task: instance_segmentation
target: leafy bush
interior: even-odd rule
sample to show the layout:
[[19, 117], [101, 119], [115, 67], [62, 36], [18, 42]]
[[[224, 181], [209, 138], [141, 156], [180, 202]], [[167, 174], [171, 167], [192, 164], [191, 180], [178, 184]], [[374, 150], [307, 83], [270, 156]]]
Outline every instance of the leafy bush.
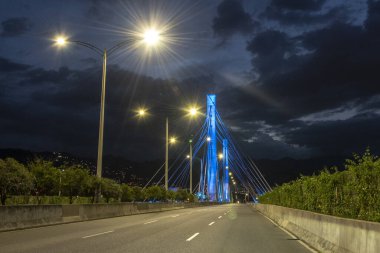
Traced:
[[325, 169], [317, 175], [309, 176], [302, 176], [296, 180], [277, 187], [271, 192], [265, 194], [259, 198], [260, 203], [279, 205], [294, 208], [317, 212], [330, 215], [374, 221], [380, 221], [380, 160], [378, 157], [371, 155], [369, 149], [361, 156], [357, 155], [351, 160], [346, 160], [346, 170], [339, 172], [335, 168]]

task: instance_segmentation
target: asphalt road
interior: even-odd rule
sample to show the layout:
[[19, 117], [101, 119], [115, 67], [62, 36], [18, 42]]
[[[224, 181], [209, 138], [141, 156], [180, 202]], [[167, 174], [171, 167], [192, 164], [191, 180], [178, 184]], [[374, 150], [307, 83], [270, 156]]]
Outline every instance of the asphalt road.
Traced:
[[145, 253], [152, 252], [178, 253], [185, 252], [205, 252], [209, 253], [216, 252], [242, 252], [275, 253], [280, 252], [299, 253], [312, 252], [302, 245], [300, 241], [283, 231], [258, 212], [243, 204], [232, 204], [219, 206], [185, 209], [156, 213], [137, 215], [75, 223], [59, 225], [0, 233], [0, 253], [17, 252], [36, 252], [40, 253], [49, 252], [89, 252], [93, 253], [102, 252], [121, 252], [126, 253], [141, 252]]

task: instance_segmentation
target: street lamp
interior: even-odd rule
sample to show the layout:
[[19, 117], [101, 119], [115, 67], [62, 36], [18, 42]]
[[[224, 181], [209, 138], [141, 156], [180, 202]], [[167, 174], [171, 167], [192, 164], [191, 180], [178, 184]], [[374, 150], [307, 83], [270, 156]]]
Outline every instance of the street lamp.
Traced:
[[146, 109], [142, 108], [141, 108], [137, 110], [137, 116], [142, 117], [144, 117], [146, 114]]
[[158, 43], [160, 39], [160, 35], [158, 31], [154, 29], [149, 29], [144, 32], [144, 42], [149, 45], [154, 45]]
[[[168, 190], [168, 167], [169, 169], [168, 163], [169, 163], [168, 159], [169, 155], [168, 156], [169, 148], [169, 144], [173, 144], [177, 141], [176, 140], [173, 136], [169, 141], [169, 121], [167, 116], [166, 119], [166, 139], [165, 158], [165, 189]], [[194, 106], [189, 109], [189, 115], [192, 117], [197, 115], [198, 113], [198, 109]], [[192, 184], [192, 163], [191, 161], [190, 163], [190, 178]], [[190, 144], [190, 148], [191, 150], [190, 155], [190, 159], [192, 162], [192, 151], [191, 142]], [[146, 37], [152, 39], [152, 34]], [[190, 186], [191, 191], [192, 190], [192, 186]]]
[[190, 157], [190, 172], [189, 170], [190, 176], [190, 194], [192, 194], [192, 162], [193, 158], [192, 143], [192, 139], [189, 140]]
[[[90, 43], [81, 41], [74, 40], [70, 40], [63, 36], [59, 36], [54, 39], [56, 47], [64, 47], [69, 43], [73, 43], [90, 49], [102, 57], [103, 61], [102, 72], [102, 80], [101, 99], [101, 103], [99, 125], [98, 149], [97, 164], [97, 177], [100, 178], [102, 177], [102, 168], [103, 146], [104, 118], [105, 103], [106, 81], [107, 54], [107, 51], [109, 56], [114, 52], [121, 48], [126, 46], [135, 41], [136, 40], [131, 39], [125, 40], [115, 45], [108, 50], [106, 49], [103, 50], [96, 46]], [[143, 42], [148, 46], [154, 46], [158, 43], [160, 39], [160, 35], [158, 31], [154, 29], [150, 29], [143, 33], [142, 38]], [[100, 189], [98, 189], [96, 193], [96, 202], [98, 202], [100, 194]]]

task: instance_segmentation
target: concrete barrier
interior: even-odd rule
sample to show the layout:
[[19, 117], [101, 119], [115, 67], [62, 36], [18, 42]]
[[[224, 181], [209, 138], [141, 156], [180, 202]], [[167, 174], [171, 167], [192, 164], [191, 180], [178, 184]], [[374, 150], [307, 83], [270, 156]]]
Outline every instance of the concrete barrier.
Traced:
[[8, 206], [0, 206], [0, 231], [6, 231], [40, 226], [51, 225], [97, 219], [107, 218], [130, 215], [173, 210], [184, 208], [188, 208], [215, 205], [218, 203], [116, 203], [114, 204], [89, 204], [75, 205], [30, 205]]
[[0, 207], [0, 231], [11, 230], [19, 228], [48, 225], [51, 224], [56, 224], [62, 222], [62, 206], [58, 205], [27, 205], [23, 206], [4, 206]]
[[326, 215], [295, 209], [272, 205], [260, 204], [254, 204], [254, 208], [276, 222], [279, 226], [283, 227], [314, 248], [322, 252], [335, 252], [371, 253], [376, 253], [380, 252], [380, 223], [349, 219]]

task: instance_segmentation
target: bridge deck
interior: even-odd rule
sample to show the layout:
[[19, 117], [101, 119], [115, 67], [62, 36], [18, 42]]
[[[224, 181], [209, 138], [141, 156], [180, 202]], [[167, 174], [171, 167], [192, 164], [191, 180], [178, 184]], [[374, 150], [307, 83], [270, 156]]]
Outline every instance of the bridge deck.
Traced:
[[186, 209], [157, 213], [129, 216], [107, 219], [60, 225], [0, 233], [0, 248], [2, 253], [15, 252], [93, 252], [129, 252], [163, 252], [167, 253], [192, 252], [250, 252], [269, 253], [278, 252], [301, 253], [310, 251], [289, 235], [281, 230], [260, 214], [245, 205], [230, 204], [221, 206]]

